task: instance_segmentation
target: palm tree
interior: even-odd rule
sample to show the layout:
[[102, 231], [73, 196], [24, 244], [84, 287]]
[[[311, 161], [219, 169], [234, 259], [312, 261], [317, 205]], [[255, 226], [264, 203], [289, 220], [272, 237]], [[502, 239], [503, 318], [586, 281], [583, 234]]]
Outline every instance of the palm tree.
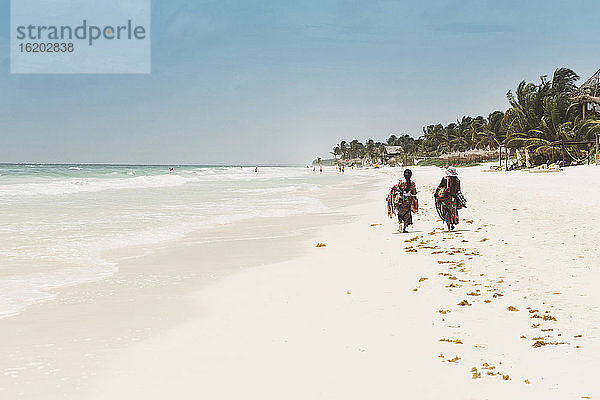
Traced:
[[385, 145], [383, 143], [379, 142], [375, 142], [374, 146], [375, 150], [375, 154], [379, 161], [382, 162], [383, 162], [384, 150]]
[[476, 147], [481, 148], [491, 148], [493, 149], [498, 148], [505, 138], [505, 131], [502, 122], [504, 117], [504, 113], [500, 111], [495, 111], [488, 115], [487, 123], [474, 123], [474, 125]]
[[330, 154], [334, 155], [334, 159], [338, 160], [337, 159], [337, 156], [343, 155], [342, 154], [341, 150], [339, 146], [335, 146], [334, 145], [332, 153], [331, 151]]
[[349, 147], [347, 142], [345, 141], [341, 141], [339, 145], [340, 150], [340, 154], [342, 158], [348, 158], [348, 153]]
[[436, 125], [430, 125], [424, 128], [423, 129], [424, 134], [423, 136], [424, 142], [423, 146], [427, 154], [432, 155], [439, 155], [440, 151], [444, 151], [442, 149], [450, 145], [442, 145], [442, 142], [446, 141], [446, 128], [441, 124]]
[[439, 132], [440, 136], [438, 140], [438, 145], [437, 150], [441, 153], [451, 153], [454, 149], [454, 143], [456, 140], [458, 128], [457, 124], [451, 123], [445, 127]]
[[515, 98], [510, 91], [508, 97], [512, 107], [505, 113], [505, 124], [507, 128], [507, 145], [511, 147], [519, 147], [523, 146], [539, 155], [553, 156], [556, 152], [560, 153], [564, 161], [567, 161], [567, 153], [565, 147], [551, 144], [561, 140], [569, 140], [567, 134], [578, 122], [581, 117], [579, 108], [574, 106], [570, 99], [569, 94], [575, 87], [574, 82], [579, 78], [572, 70], [561, 68], [555, 71], [552, 81], [548, 82], [545, 76], [541, 76], [541, 84], [537, 85], [521, 83], [517, 89]]
[[349, 157], [352, 158], [361, 158], [364, 154], [364, 145], [360, 142], [355, 139], [350, 142], [349, 153]]
[[552, 81], [548, 81], [546, 76], [540, 76], [541, 83], [537, 85], [523, 81], [518, 86], [514, 94], [510, 91], [506, 94], [511, 106], [504, 115], [503, 124], [507, 133], [506, 144], [510, 147], [525, 147], [539, 154], [553, 154], [558, 151], [566, 162], [566, 149], [550, 144], [559, 140], [566, 140], [566, 134], [577, 122], [580, 117], [580, 112], [578, 108], [572, 106], [569, 95], [575, 88], [575, 82], [580, 78], [575, 72], [567, 68], [559, 68], [554, 72]]
[[374, 140], [370, 138], [366, 140], [365, 144], [365, 148], [366, 156], [371, 160], [373, 160], [376, 156], [376, 151], [375, 144]]
[[576, 89], [575, 82], [579, 80], [580, 78], [574, 71], [568, 68], [560, 68], [555, 70], [551, 84], [550, 91], [553, 95], [565, 93], [570, 93]]
[[455, 133], [450, 141], [452, 150], [463, 152], [472, 148], [474, 131], [472, 126], [473, 120], [472, 118], [467, 116], [463, 116], [461, 120], [457, 120], [456, 128]]

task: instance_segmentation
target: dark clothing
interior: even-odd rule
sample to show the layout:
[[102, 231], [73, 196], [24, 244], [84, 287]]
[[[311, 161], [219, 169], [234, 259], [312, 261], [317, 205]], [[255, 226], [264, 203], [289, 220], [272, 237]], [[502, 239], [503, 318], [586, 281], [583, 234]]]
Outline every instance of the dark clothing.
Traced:
[[457, 177], [443, 177], [438, 188], [447, 188], [450, 195], [454, 196], [458, 195], [456, 194], [461, 191], [460, 182], [459, 178]]
[[436, 204], [436, 208], [441, 219], [445, 222], [451, 225], [455, 225], [459, 224], [459, 219], [458, 210], [464, 206], [466, 206], [464, 198], [462, 194], [458, 177], [444, 177], [437, 189], [435, 194]]
[[404, 181], [392, 187], [387, 199], [388, 205], [388, 213], [391, 218], [391, 214], [397, 214], [399, 222], [404, 222], [407, 226], [412, 224], [412, 212], [411, 207], [417, 193], [415, 182], [410, 182], [410, 186], [406, 184], [408, 183]]

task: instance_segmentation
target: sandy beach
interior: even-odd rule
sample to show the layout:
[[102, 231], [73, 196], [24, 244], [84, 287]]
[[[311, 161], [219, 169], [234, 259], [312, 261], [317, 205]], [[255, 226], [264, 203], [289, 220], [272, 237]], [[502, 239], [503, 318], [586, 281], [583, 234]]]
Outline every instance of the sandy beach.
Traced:
[[600, 168], [593, 166], [570, 167], [559, 173], [485, 172], [485, 166], [458, 169], [469, 208], [461, 210], [461, 222], [456, 232], [446, 233], [434, 210], [432, 194], [444, 171], [434, 167], [414, 167], [421, 208], [407, 234], [399, 234], [385, 211], [384, 197], [403, 172], [398, 167], [375, 170], [347, 170], [342, 183], [318, 195], [336, 211], [295, 216], [251, 219], [241, 224], [231, 224], [158, 246], [140, 246], [113, 252], [110, 256], [119, 272], [107, 279], [60, 289], [54, 300], [36, 304], [16, 316], [0, 319], [0, 397], [8, 399], [162, 399], [166, 398], [255, 399], [362, 399], [366, 398], [467, 399], [505, 399], [509, 396], [534, 399], [566, 399], [599, 398], [600, 390], [593, 375], [600, 367], [600, 312], [598, 305], [600, 216], [597, 211], [600, 195]]
[[498, 1], [250, 1], [120, 0], [61, 2], [11, 0], [0, 14], [3, 24], [0, 84], [0, 263], [0, 400], [561, 400], [600, 399], [600, 293], [600, 67], [594, 51], [597, 2], [530, 1], [514, 4]]

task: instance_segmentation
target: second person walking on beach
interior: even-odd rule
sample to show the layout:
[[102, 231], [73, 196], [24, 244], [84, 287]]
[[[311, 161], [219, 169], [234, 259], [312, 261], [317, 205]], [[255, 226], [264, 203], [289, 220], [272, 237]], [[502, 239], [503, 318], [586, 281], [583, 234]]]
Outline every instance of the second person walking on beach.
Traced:
[[401, 232], [407, 232], [407, 227], [412, 224], [412, 212], [418, 211], [418, 201], [416, 197], [417, 192], [415, 183], [411, 180], [412, 172], [409, 168], [404, 171], [405, 181], [401, 181], [392, 187], [387, 199], [388, 216], [391, 218], [394, 214], [398, 217], [399, 226], [398, 231]]
[[459, 222], [458, 210], [464, 207], [466, 208], [466, 201], [461, 191], [460, 181], [458, 177], [458, 173], [455, 167], [449, 167], [446, 171], [446, 176], [441, 181], [434, 194], [436, 209], [440, 217], [447, 225], [448, 231], [452, 231]]

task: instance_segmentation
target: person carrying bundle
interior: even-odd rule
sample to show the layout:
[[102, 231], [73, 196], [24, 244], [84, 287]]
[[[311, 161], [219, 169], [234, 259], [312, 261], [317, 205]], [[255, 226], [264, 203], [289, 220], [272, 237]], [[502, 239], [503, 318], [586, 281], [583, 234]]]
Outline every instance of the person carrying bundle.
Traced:
[[434, 194], [436, 209], [440, 217], [446, 224], [448, 228], [448, 231], [452, 231], [459, 222], [459, 217], [458, 210], [462, 208], [466, 208], [466, 200], [461, 191], [460, 181], [458, 177], [458, 173], [455, 167], [449, 167], [446, 171], [446, 176], [441, 181]]
[[412, 212], [418, 212], [418, 207], [417, 192], [415, 183], [411, 180], [412, 172], [409, 168], [404, 171], [405, 181], [401, 181], [392, 187], [389, 194], [386, 199], [388, 211], [388, 215], [391, 219], [393, 215], [397, 215], [399, 224], [398, 231], [405, 233], [408, 226], [413, 224], [412, 217]]

